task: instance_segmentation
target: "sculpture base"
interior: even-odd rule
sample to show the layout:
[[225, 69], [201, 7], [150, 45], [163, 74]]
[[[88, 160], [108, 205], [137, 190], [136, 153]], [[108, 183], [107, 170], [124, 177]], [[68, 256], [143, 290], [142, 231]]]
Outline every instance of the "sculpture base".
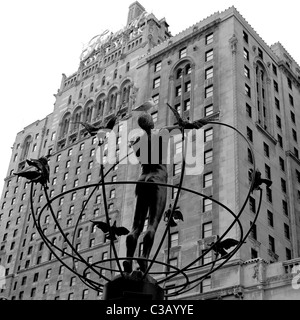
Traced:
[[123, 276], [118, 276], [104, 286], [104, 290], [103, 299], [106, 300], [164, 300], [164, 290], [158, 286], [156, 282], [153, 278], [148, 275], [142, 280], [143, 273], [140, 271], [133, 271], [131, 274], [123, 273]]

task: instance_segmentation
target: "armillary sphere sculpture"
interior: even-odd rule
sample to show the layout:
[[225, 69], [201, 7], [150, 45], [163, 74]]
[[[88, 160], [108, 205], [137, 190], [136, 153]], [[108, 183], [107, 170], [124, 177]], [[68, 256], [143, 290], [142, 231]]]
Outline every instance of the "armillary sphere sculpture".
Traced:
[[[73, 188], [49, 199], [48, 193], [49, 171], [48, 156], [26, 161], [30, 168], [14, 174], [28, 179], [31, 183], [30, 203], [34, 224], [42, 239], [58, 261], [79, 278], [84, 284], [92, 289], [104, 294], [104, 299], [126, 299], [124, 292], [133, 291], [150, 299], [165, 299], [182, 295], [192, 290], [213, 273], [225, 265], [228, 261], [240, 248], [247, 238], [258, 217], [262, 200], [262, 193], [261, 184], [271, 185], [271, 181], [267, 179], [262, 179], [260, 173], [255, 166], [255, 160], [251, 145], [245, 136], [237, 129], [230, 125], [218, 121], [218, 114], [192, 122], [182, 118], [176, 110], [168, 104], [169, 109], [174, 115], [177, 121], [177, 125], [163, 128], [169, 131], [176, 127], [181, 134], [182, 146], [182, 165], [179, 185], [173, 185], [167, 184], [167, 165], [159, 162], [154, 164], [148, 158], [152, 151], [153, 143], [151, 139], [157, 135], [151, 116], [147, 112], [154, 104], [150, 100], [134, 110], [142, 113], [138, 118], [138, 124], [143, 131], [142, 135], [130, 141], [131, 152], [107, 169], [104, 164], [100, 163], [100, 179], [98, 183]], [[197, 130], [208, 124], [227, 127], [240, 135], [247, 143], [251, 152], [253, 167], [250, 172], [251, 182], [247, 195], [239, 211], [235, 213], [229, 208], [214, 198], [183, 186], [185, 171], [187, 147], [185, 129], [193, 129]], [[203, 251], [201, 255], [192, 261], [184, 261], [184, 266], [180, 268], [170, 264], [170, 228], [175, 226], [186, 218], [178, 206], [178, 202], [181, 191], [187, 192], [205, 199], [209, 199], [232, 215], [233, 221], [222, 235], [217, 235], [214, 241], [207, 245], [207, 250]], [[92, 196], [101, 187], [106, 221], [90, 220], [96, 227], [106, 234], [106, 239], [110, 241], [110, 254], [108, 258], [92, 262], [87, 260], [75, 245], [76, 232], [87, 205]], [[119, 184], [136, 185], [136, 194], [137, 198], [132, 230], [116, 225], [116, 221], [111, 223], [109, 216], [106, 193], [106, 186]], [[93, 188], [77, 217], [72, 239], [65, 233], [53, 209], [52, 203], [65, 195], [88, 187]], [[141, 159], [137, 146], [142, 144], [144, 138], [149, 152], [145, 163], [141, 162], [142, 173], [138, 181], [121, 181], [109, 182], [105, 181], [106, 176], [124, 159], [134, 152]], [[64, 242], [69, 250], [60, 248], [46, 236], [41, 225], [42, 215], [46, 210], [50, 211], [53, 221], [61, 235]], [[251, 194], [257, 189], [260, 194], [259, 204], [252, 225], [248, 230], [244, 231], [240, 219]], [[103, 158], [103, 147], [105, 136], [103, 129], [112, 130], [117, 121], [116, 116], [104, 126], [96, 127], [82, 123], [91, 136], [99, 135], [100, 160]], [[33, 189], [35, 184], [41, 184], [47, 201], [44, 207], [38, 212], [34, 209]], [[149, 224], [143, 240], [143, 251], [140, 257], [134, 256], [138, 238], [142, 231], [147, 214], [149, 218]], [[166, 223], [164, 231], [151, 259], [150, 254], [152, 248], [156, 230], [162, 218]], [[115, 241], [122, 236], [126, 236], [126, 257], [118, 256]], [[167, 188], [177, 189], [176, 198], [165, 212]], [[157, 259], [163, 243], [168, 240], [167, 258], [165, 262]], [[181, 280], [173, 289], [172, 293], [167, 294], [166, 284], [179, 275]], [[239, 239], [225, 238], [236, 224], [239, 228]], [[214, 259], [205, 264], [198, 264], [205, 256], [209, 256], [214, 251]], [[151, 272], [153, 265], [161, 266], [168, 271]], [[137, 261], [139, 266], [138, 270], [133, 270], [133, 261]], [[188, 277], [192, 273], [194, 277]]]

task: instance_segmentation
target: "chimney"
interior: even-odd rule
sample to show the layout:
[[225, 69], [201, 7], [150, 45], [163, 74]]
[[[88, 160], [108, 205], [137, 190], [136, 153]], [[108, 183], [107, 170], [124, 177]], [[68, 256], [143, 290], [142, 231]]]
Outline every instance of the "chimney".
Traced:
[[145, 8], [137, 1], [136, 1], [130, 5], [129, 8], [128, 14], [127, 25], [140, 16], [145, 10]]

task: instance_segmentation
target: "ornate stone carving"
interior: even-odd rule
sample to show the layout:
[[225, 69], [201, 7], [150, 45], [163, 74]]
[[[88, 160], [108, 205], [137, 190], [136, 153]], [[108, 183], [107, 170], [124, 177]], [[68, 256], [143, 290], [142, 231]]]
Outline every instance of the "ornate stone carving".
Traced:
[[229, 40], [229, 42], [231, 46], [232, 54], [235, 54], [237, 50], [237, 46], [238, 40], [235, 34], [233, 34], [233, 35]]

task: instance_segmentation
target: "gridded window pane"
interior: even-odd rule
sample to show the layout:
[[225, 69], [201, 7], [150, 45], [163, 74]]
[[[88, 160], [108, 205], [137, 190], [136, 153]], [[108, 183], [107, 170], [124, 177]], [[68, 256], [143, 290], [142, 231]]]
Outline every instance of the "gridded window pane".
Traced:
[[205, 98], [208, 98], [213, 96], [213, 86], [212, 85], [210, 86], [205, 88]]
[[212, 33], [206, 36], [206, 45], [211, 44], [213, 41], [213, 33]]
[[213, 175], [211, 171], [210, 173], [205, 174], [203, 177], [203, 186], [204, 188], [212, 186], [213, 179]]
[[204, 199], [203, 202], [203, 212], [206, 212], [212, 210], [212, 201], [209, 199]]
[[207, 164], [212, 163], [213, 159], [213, 150], [211, 149], [212, 150], [205, 151], [204, 156], [204, 164]]
[[211, 78], [213, 78], [213, 67], [211, 67], [205, 70], [205, 79], [207, 80]]
[[160, 85], [160, 77], [159, 77], [153, 80], [153, 87], [154, 89], [159, 87]]
[[202, 229], [202, 234], [203, 238], [206, 238], [212, 236], [212, 222], [208, 222], [208, 223], [203, 224]]
[[212, 141], [213, 137], [213, 128], [211, 128], [206, 130], [205, 129], [204, 136], [204, 142]]
[[211, 51], [207, 51], [205, 54], [205, 61], [207, 62], [212, 60], [213, 58], [213, 50], [209, 50]]
[[160, 60], [159, 62], [155, 63], [154, 70], [156, 72], [160, 71], [161, 69], [162, 64]]

